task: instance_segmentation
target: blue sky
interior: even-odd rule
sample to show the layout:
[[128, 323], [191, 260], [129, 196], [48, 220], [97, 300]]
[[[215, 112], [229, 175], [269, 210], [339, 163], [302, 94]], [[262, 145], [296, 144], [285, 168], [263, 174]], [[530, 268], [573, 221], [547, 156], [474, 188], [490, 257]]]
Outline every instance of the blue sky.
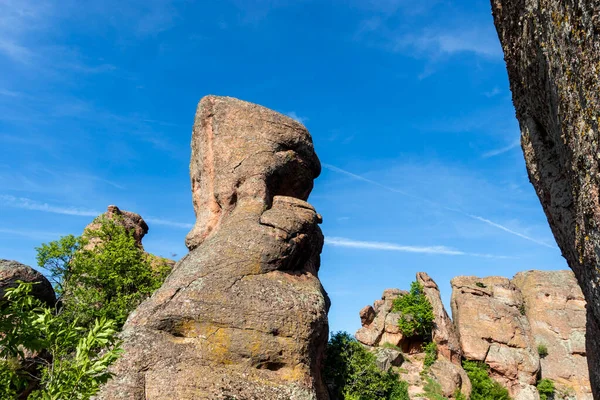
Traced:
[[451, 278], [458, 275], [511, 275], [525, 269], [566, 269], [526, 173], [502, 54], [492, 21], [488, 1], [331, 0], [235, 0], [213, 1], [167, 0], [74, 1], [0, 0], [0, 257], [35, 265], [35, 246], [68, 233], [79, 234], [87, 223], [110, 204], [142, 214], [151, 228], [143, 243], [148, 251], [167, 256], [185, 254], [184, 238], [194, 220], [188, 176], [190, 134], [196, 103], [206, 94], [228, 95], [267, 106], [302, 121], [310, 131], [324, 167], [310, 200], [325, 218], [322, 227], [327, 239], [322, 256], [321, 279], [333, 302], [330, 317], [331, 330], [355, 331], [360, 325], [358, 310], [378, 298], [387, 287], [408, 288], [417, 271], [427, 271], [440, 285], [444, 301], [448, 303]]

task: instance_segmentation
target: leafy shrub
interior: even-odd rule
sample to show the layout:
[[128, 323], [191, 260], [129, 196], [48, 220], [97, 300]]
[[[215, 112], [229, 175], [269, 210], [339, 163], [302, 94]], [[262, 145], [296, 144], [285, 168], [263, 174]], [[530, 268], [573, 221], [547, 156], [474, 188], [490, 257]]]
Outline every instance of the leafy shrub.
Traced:
[[523, 302], [520, 306], [519, 304], [519, 311], [522, 316], [526, 315], [526, 308], [524, 303]]
[[[77, 320], [81, 326], [91, 327], [96, 319], [115, 320], [117, 328], [121, 328], [130, 312], [142, 301], [160, 287], [169, 271], [167, 264], [156, 259], [152, 259], [137, 245], [132, 235], [121, 225], [113, 220], [100, 218], [98, 228], [80, 237], [66, 236], [56, 241], [41, 245], [37, 250], [38, 265], [50, 271], [55, 281], [64, 309], [61, 315], [70, 322]], [[88, 237], [98, 238], [91, 245]]]
[[440, 384], [436, 381], [430, 377], [425, 377], [426, 384], [423, 387], [424, 397], [430, 400], [446, 400], [446, 397], [443, 396], [443, 392]]
[[409, 400], [407, 383], [399, 380], [398, 375], [392, 371], [384, 372], [378, 369], [375, 363], [375, 356], [369, 352], [365, 348], [346, 332], [338, 332], [332, 336], [327, 345], [325, 362], [324, 375], [325, 380], [333, 391], [335, 398], [349, 400]]
[[424, 365], [425, 367], [429, 367], [434, 364], [437, 359], [437, 346], [435, 342], [429, 342], [424, 346], [425, 356], [424, 361]]
[[463, 363], [463, 367], [471, 382], [472, 386], [471, 400], [511, 400], [508, 391], [497, 382], [492, 379], [489, 374], [487, 365], [480, 362], [476, 362], [465, 360]]
[[[34, 391], [26, 398], [37, 400], [55, 400], [88, 399], [98, 391], [100, 385], [111, 377], [108, 368], [119, 356], [121, 351], [117, 348], [115, 322], [104, 319], [96, 320], [92, 328], [88, 331], [55, 315], [53, 311], [31, 295], [32, 283], [21, 283], [15, 288], [7, 289], [0, 310], [0, 332], [4, 333], [0, 338], [0, 394], [2, 399], [14, 399], [27, 388]], [[32, 355], [38, 354], [34, 362], [27, 358]], [[40, 356], [46, 352], [48, 356]]]
[[553, 381], [549, 379], [541, 379], [537, 384], [537, 389], [539, 393], [540, 397], [540, 400], [544, 400], [551, 399], [555, 391], [555, 389]]
[[478, 287], [482, 288], [486, 288], [486, 285], [484, 283], [480, 282], [476, 282], [475, 285]]
[[537, 348], [538, 354], [542, 359], [548, 355], [548, 349], [546, 345], [542, 343], [540, 344], [538, 344]]
[[416, 281], [411, 283], [410, 292], [406, 295], [398, 297], [394, 300], [392, 310], [402, 314], [399, 320], [399, 326], [400, 330], [404, 335], [409, 336], [421, 335], [426, 338], [430, 338], [434, 319], [433, 308], [431, 304], [424, 293], [423, 286]]

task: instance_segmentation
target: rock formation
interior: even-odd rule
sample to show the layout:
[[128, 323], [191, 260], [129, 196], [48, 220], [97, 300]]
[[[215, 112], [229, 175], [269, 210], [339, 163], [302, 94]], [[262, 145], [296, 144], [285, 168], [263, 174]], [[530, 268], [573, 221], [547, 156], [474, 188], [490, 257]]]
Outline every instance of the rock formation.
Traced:
[[585, 301], [572, 271], [528, 271], [519, 273], [512, 280], [513, 284], [517, 286], [523, 295], [525, 314], [530, 324], [533, 337], [536, 344], [546, 346], [548, 354], [540, 359], [541, 367], [541, 377], [551, 379], [558, 390], [563, 392], [572, 391], [578, 400], [592, 400], [586, 357], [585, 342]]
[[[104, 219], [112, 221], [124, 227], [127, 232], [133, 236], [136, 244], [140, 249], [144, 250], [142, 240], [149, 230], [148, 225], [140, 215], [136, 213], [119, 209], [116, 205], [109, 205], [106, 212], [95, 218], [84, 230], [83, 235], [88, 241], [86, 248], [91, 249], [98, 245], [102, 239], [95, 233], [101, 226], [100, 220]], [[175, 265], [175, 261], [145, 252], [153, 267], [159, 268], [165, 265], [170, 269]]]
[[587, 303], [587, 352], [592, 388], [596, 397], [600, 398], [600, 253], [600, 180], [599, 161], [600, 81], [598, 77], [600, 69], [600, 5], [599, 1], [551, 0], [491, 0], [496, 28], [504, 51], [513, 99], [521, 130], [521, 142], [530, 179], [539, 197], [559, 247], [580, 284]]
[[[424, 365], [425, 353], [423, 349], [423, 336], [408, 337], [402, 334], [399, 327], [399, 320], [402, 316], [401, 312], [392, 311], [394, 299], [409, 293], [398, 289], [386, 289], [383, 293], [381, 300], [376, 300], [373, 306], [365, 306], [359, 313], [362, 327], [355, 333], [355, 338], [375, 354], [377, 363], [380, 368], [385, 370], [395, 366], [402, 366], [397, 371], [402, 379], [407, 381], [410, 398], [418, 398], [423, 396], [427, 377], [431, 378], [440, 384], [445, 397], [453, 399], [458, 390], [468, 398], [471, 392], [471, 386], [468, 376], [461, 366], [462, 352], [457, 332], [442, 303], [438, 286], [425, 272], [419, 272], [416, 277], [418, 282], [422, 285], [426, 296], [432, 305], [434, 313], [434, 320], [431, 340], [438, 345], [438, 359], [428, 370]], [[390, 344], [398, 349], [390, 348]], [[403, 355], [397, 350], [402, 350]]]
[[321, 218], [306, 201], [321, 166], [314, 152], [310, 135], [300, 123], [263, 107], [231, 98], [207, 96], [199, 103], [192, 135], [191, 177], [193, 201], [198, 221], [185, 242], [192, 251], [178, 263], [161, 288], [130, 315], [123, 332], [125, 353], [112, 371], [117, 375], [101, 390], [100, 399], [287, 399], [328, 399], [327, 391], [321, 380], [320, 369], [328, 334], [327, 313], [329, 302], [317, 276], [323, 239], [319, 226]]
[[[365, 345], [374, 347], [386, 344], [401, 347], [405, 352], [409, 352], [410, 342], [400, 331], [398, 321], [401, 315], [396, 312], [392, 312], [393, 301], [398, 297], [408, 292], [397, 289], [386, 289], [383, 293], [381, 300], [376, 300], [373, 306], [365, 306], [359, 313], [361, 320], [362, 327], [356, 332], [355, 336], [358, 341]], [[421, 342], [419, 340], [419, 348]]]
[[4, 297], [6, 289], [18, 286], [16, 281], [21, 281], [34, 284], [32, 288], [32, 295], [49, 306], [54, 306], [56, 300], [56, 296], [51, 284], [41, 273], [28, 266], [15, 261], [0, 259], [0, 300]]
[[[451, 281], [452, 291], [451, 302], [453, 321], [449, 317], [442, 302], [437, 284], [424, 272], [417, 273], [417, 278], [433, 308], [435, 318], [431, 338], [437, 345], [437, 361], [427, 369], [424, 364], [425, 355], [420, 342], [418, 347], [414, 339], [405, 337], [397, 330], [400, 313], [391, 311], [393, 300], [407, 293], [398, 289], [386, 289], [381, 300], [377, 300], [374, 305], [363, 308], [359, 313], [362, 326], [356, 333], [356, 339], [374, 353], [381, 369], [397, 368], [400, 378], [408, 382], [411, 399], [423, 397], [427, 378], [438, 382], [445, 397], [453, 399], [458, 389], [468, 398], [472, 390], [471, 383], [462, 366], [462, 359], [487, 363], [491, 377], [508, 389], [513, 400], [539, 400], [536, 384], [541, 379], [549, 379], [555, 384], [555, 400], [592, 400], [585, 349], [585, 301], [572, 271], [528, 271], [519, 273], [514, 278], [459, 276]], [[547, 349], [547, 355], [540, 355], [540, 344]], [[389, 348], [390, 344], [399, 347], [395, 350]]]
[[539, 359], [529, 322], [523, 311], [523, 300], [521, 292], [509, 279], [501, 277], [478, 278], [474, 277], [457, 277], [451, 280], [452, 290], [451, 306], [453, 318], [459, 334], [461, 347], [466, 359], [485, 362], [490, 368], [490, 375], [508, 389], [512, 397], [516, 400], [537, 399], [537, 391], [535, 386], [539, 369]]
[[454, 364], [461, 365], [462, 355], [458, 334], [452, 321], [448, 315], [442, 302], [440, 292], [438, 286], [429, 275], [424, 272], [419, 272], [416, 277], [418, 282], [423, 286], [424, 292], [429, 301], [432, 305], [435, 319], [434, 320], [432, 332], [432, 341], [437, 344], [438, 351], [441, 355]]

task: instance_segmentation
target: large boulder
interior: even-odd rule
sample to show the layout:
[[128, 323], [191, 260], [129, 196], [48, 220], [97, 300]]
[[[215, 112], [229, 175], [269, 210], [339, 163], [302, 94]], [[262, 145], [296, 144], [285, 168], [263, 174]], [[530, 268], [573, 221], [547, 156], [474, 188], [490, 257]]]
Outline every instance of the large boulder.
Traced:
[[15, 261], [10, 260], [0, 259], [0, 300], [4, 297], [6, 289], [16, 287], [19, 281], [30, 283], [34, 283], [32, 290], [32, 295], [44, 303], [49, 306], [54, 306], [56, 300], [56, 296], [52, 286], [46, 277], [39, 272], [28, 266]]
[[455, 398], [455, 397], [459, 391], [465, 397], [463, 398], [469, 399], [472, 391], [472, 386], [468, 376], [462, 367], [443, 358], [440, 358], [434, 362], [429, 369], [429, 373], [437, 383], [438, 382], [441, 388], [442, 394], [445, 398]]
[[546, 347], [548, 355], [541, 357], [541, 378], [551, 379], [558, 390], [566, 391], [570, 390], [574, 392], [578, 400], [592, 400], [587, 364], [585, 344], [585, 324], [586, 320], [585, 301], [573, 273], [569, 271], [525, 271], [517, 274], [512, 281], [521, 291], [525, 306], [525, 314], [530, 324], [535, 343]]
[[432, 333], [432, 341], [436, 343], [438, 349], [438, 353], [453, 363], [460, 366], [462, 359], [462, 352], [457, 331], [452, 321], [448, 315], [442, 302], [439, 289], [435, 281], [425, 272], [418, 272], [416, 277], [418, 282], [422, 285], [426, 296], [433, 307], [434, 319]]
[[231, 98], [210, 96], [200, 100], [193, 129], [191, 169], [192, 193], [197, 222], [185, 241], [192, 251], [177, 264], [161, 288], [132, 313], [123, 329], [124, 354], [113, 369], [115, 376], [101, 391], [99, 399], [157, 400], [176, 399], [327, 399], [328, 395], [320, 374], [328, 334], [327, 313], [329, 302], [317, 276], [323, 240], [319, 225], [321, 218], [306, 200], [321, 169], [309, 133], [300, 123], [266, 108]]
[[521, 130], [521, 142], [530, 179], [534, 186], [562, 254], [575, 274], [587, 302], [587, 353], [591, 384], [595, 397], [600, 398], [600, 251], [600, 170], [599, 166], [600, 142], [599, 132], [600, 108], [600, 1], [561, 0], [492, 0], [493, 16], [504, 53], [514, 103]]
[[380, 300], [376, 300], [373, 306], [366, 306], [360, 310], [359, 315], [361, 319], [361, 328], [356, 332], [355, 337], [362, 344], [373, 347], [382, 346], [386, 344], [400, 347], [406, 352], [411, 351], [411, 340], [401, 333], [398, 323], [401, 316], [400, 313], [392, 311], [394, 300], [400, 296], [407, 294], [407, 292], [397, 289], [385, 289]]
[[142, 240], [149, 231], [149, 227], [143, 218], [138, 214], [133, 212], [122, 210], [115, 205], [109, 205], [106, 212], [101, 214], [85, 227], [83, 234], [84, 238], [87, 240], [86, 249], [90, 250], [101, 244], [103, 239], [98, 234], [98, 230], [101, 229], [103, 221], [109, 221], [124, 227], [127, 233], [132, 236], [137, 246], [144, 251], [145, 256], [154, 268], [158, 269], [166, 267], [170, 269], [175, 265], [175, 261], [169, 259], [145, 252], [143, 245]]
[[518, 288], [507, 278], [499, 277], [478, 278], [461, 276], [451, 280], [452, 291], [451, 304], [454, 321], [458, 331], [462, 350], [465, 358], [484, 362], [489, 366], [492, 377], [507, 387], [514, 400], [538, 399], [535, 386], [540, 365], [533, 335], [525, 313], [522, 295]]

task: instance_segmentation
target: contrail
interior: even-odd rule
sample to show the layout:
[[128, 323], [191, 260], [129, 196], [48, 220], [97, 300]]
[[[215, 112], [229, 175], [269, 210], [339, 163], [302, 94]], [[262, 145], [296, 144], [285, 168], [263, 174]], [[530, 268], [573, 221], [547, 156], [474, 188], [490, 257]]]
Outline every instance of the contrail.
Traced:
[[460, 214], [464, 216], [484, 223], [488, 225], [504, 231], [513, 235], [543, 246], [554, 249], [558, 248], [557, 247], [537, 239], [528, 236], [510, 229], [502, 225], [488, 219], [457, 209], [448, 207], [440, 204], [429, 199], [414, 195], [405, 191], [391, 187], [342, 169], [338, 167], [329, 164], [323, 163], [322, 166], [329, 170], [349, 176], [355, 179], [374, 185], [392, 192], [400, 194], [407, 197], [431, 204], [442, 209]]
[[384, 242], [361, 241], [340, 237], [325, 237], [325, 244], [332, 246], [364, 249], [381, 250], [394, 251], [412, 253], [445, 255], [458, 256], [469, 256], [491, 258], [513, 258], [515, 257], [501, 256], [489, 254], [471, 253], [443, 246], [410, 246]]

